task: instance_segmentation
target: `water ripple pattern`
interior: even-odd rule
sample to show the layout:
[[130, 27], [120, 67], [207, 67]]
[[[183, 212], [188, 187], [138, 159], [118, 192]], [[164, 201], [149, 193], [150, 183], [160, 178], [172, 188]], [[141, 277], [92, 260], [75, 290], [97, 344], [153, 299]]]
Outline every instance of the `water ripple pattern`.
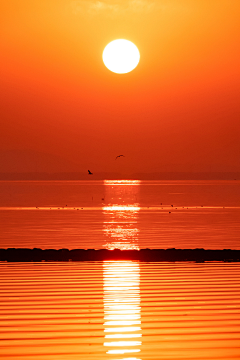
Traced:
[[143, 360], [178, 360], [182, 359], [201, 360], [221, 359], [226, 360], [240, 358], [240, 263], [143, 263], [123, 261], [119, 262], [47, 263], [0, 263], [1, 278], [0, 317], [0, 351], [2, 360], [70, 360], [74, 359]]
[[107, 349], [106, 354], [129, 355], [135, 355], [140, 352], [141, 340], [142, 335], [141, 330], [141, 317], [140, 294], [140, 268], [138, 262], [128, 261], [105, 261], [103, 265], [104, 293], [104, 324], [105, 340], [104, 345]]

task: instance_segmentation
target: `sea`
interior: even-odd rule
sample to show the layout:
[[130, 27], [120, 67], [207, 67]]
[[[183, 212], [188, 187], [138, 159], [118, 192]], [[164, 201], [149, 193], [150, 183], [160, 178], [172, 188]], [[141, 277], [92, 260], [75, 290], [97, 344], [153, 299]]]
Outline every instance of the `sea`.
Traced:
[[155, 248], [162, 249], [171, 248], [240, 249], [240, 180], [202, 181], [149, 181], [127, 180], [106, 180], [104, 181], [0, 181], [0, 224], [1, 228], [0, 243], [1, 248], [15, 247], [28, 248], [38, 247], [43, 249], [50, 248], [58, 249], [63, 248], [99, 249], [104, 248], [110, 249], [117, 248], [124, 249]]
[[[153, 263], [134, 261], [112, 261], [84, 262], [56, 262], [16, 263], [0, 262], [0, 352], [2, 360], [70, 360], [74, 359], [143, 360], [221, 360], [240, 359], [240, 263], [229, 262], [165, 262]], [[240, 249], [240, 180], [184, 181], [92, 180], [88, 181], [0, 181], [0, 248], [29, 248], [108, 249], [177, 248]]]

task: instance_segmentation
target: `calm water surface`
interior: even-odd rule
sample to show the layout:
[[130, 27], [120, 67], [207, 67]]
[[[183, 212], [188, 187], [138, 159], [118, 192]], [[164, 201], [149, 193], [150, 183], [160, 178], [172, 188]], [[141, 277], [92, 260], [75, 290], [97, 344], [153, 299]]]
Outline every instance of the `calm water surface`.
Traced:
[[[21, 359], [36, 360], [106, 359], [111, 360], [165, 360], [240, 359], [240, 289], [239, 285], [240, 263], [142, 263], [131, 261], [104, 261], [106, 262], [58, 263], [0, 263], [0, 348], [1, 358], [5, 360]], [[212, 249], [221, 249], [225, 248], [240, 249], [239, 235], [240, 231], [240, 181], [129, 181], [114, 181], [0, 182], [0, 203], [1, 247], [82, 248], [134, 249], [145, 248], [189, 248], [202, 247]]]
[[221, 249], [225, 248], [240, 249], [239, 235], [240, 231], [240, 181], [150, 181], [124, 180], [116, 181], [107, 180], [103, 181], [0, 181], [0, 246], [5, 248], [10, 247], [73, 248], [107, 248], [136, 249], [149, 247], [154, 248], [192, 248], [201, 247], [211, 249]]
[[106, 360], [173, 360], [188, 359], [192, 360], [229, 359], [240, 359], [240, 263], [142, 263], [130, 261], [106, 262], [58, 263], [0, 263], [1, 276], [0, 317], [0, 351], [2, 360], [41, 360], [101, 359]]

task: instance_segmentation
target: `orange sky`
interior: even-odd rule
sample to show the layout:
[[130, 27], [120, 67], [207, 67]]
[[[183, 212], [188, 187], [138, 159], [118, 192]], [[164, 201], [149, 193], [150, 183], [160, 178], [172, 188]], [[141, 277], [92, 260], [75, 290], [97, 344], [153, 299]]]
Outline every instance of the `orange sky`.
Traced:
[[[0, 0], [0, 105], [1, 113], [0, 152], [6, 160], [7, 154], [14, 151], [11, 161], [1, 161], [0, 171], [42, 171], [52, 169], [47, 159], [56, 156], [54, 171], [98, 171], [131, 173], [138, 172], [185, 171], [240, 171], [240, 4], [239, 0], [134, 0], [130, 1], [52, 0]], [[142, 57], [138, 66], [132, 73], [122, 75], [111, 73], [102, 63], [102, 52], [107, 43], [118, 38], [124, 38], [136, 43]], [[13, 160], [16, 153], [25, 153], [26, 162]], [[34, 154], [43, 159], [38, 167], [34, 161]], [[125, 158], [114, 160], [117, 154], [124, 154]]]

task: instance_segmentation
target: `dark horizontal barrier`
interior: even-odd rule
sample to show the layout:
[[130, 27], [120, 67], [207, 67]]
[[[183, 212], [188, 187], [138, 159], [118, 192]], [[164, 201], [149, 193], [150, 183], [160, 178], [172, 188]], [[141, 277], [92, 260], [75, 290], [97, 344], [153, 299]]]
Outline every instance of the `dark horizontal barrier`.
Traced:
[[66, 249], [44, 249], [35, 248], [31, 249], [23, 248], [10, 248], [6, 249], [0, 249], [0, 261], [15, 262], [29, 262], [33, 261], [37, 262], [42, 261], [94, 261], [117, 260], [135, 260], [147, 262], [161, 262], [165, 261], [169, 262], [176, 261], [193, 261], [197, 262], [212, 261], [240, 262], [240, 250], [233, 250], [229, 249], [219, 250], [191, 249], [151, 249], [129, 250], [121, 250], [117, 249], [113, 250], [99, 249], [100, 250], [90, 249], [87, 250], [83, 249], [76, 249], [72, 250]]

